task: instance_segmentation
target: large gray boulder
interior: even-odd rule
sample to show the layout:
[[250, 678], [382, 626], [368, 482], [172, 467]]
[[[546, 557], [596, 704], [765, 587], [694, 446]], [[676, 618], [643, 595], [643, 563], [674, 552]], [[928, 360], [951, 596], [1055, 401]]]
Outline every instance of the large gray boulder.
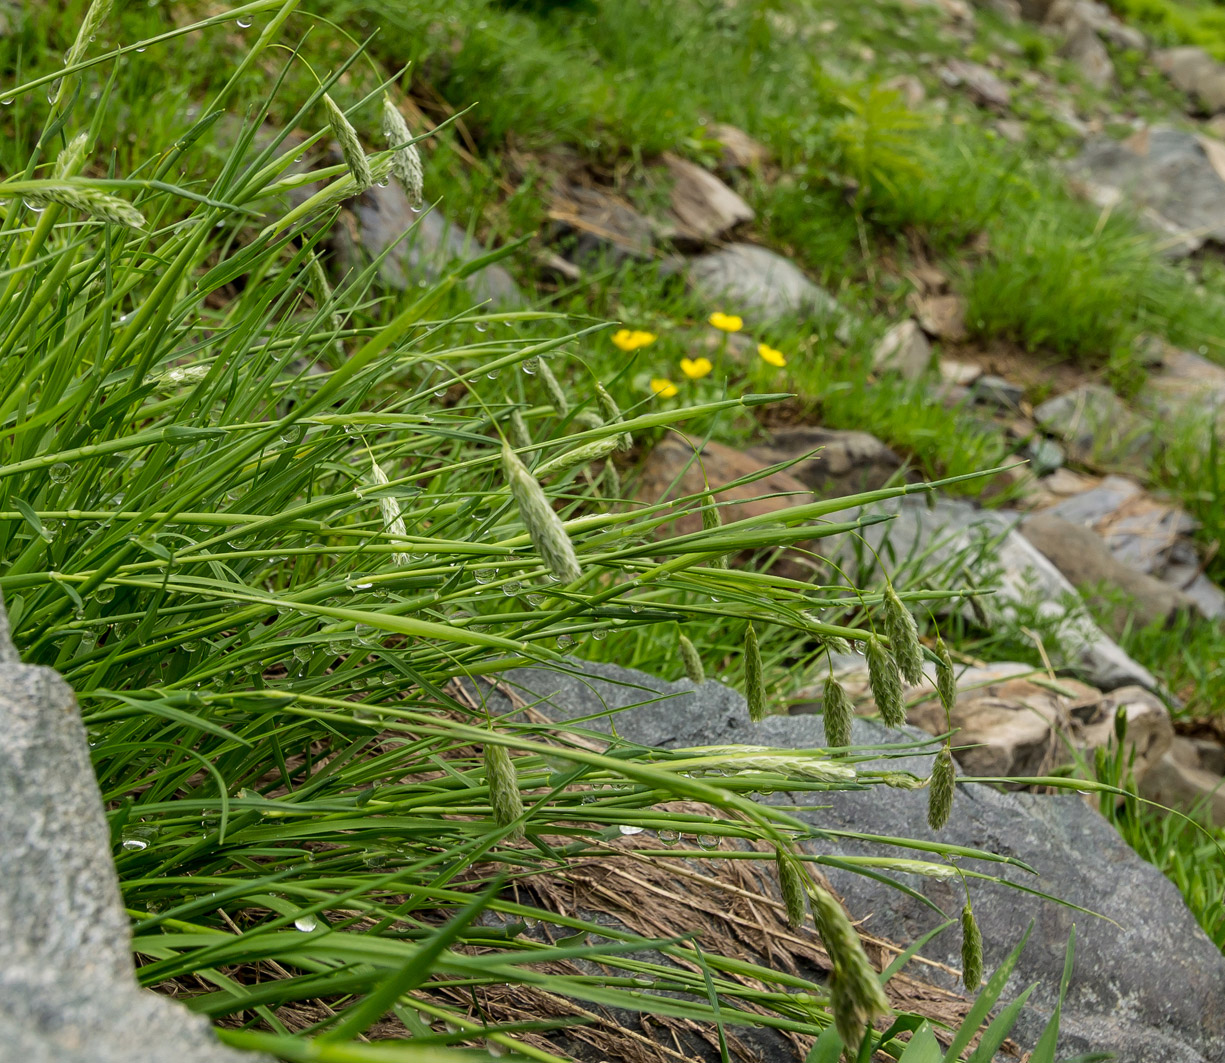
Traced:
[[[1102, 817], [1079, 798], [998, 792], [981, 784], [960, 787], [950, 824], [935, 837], [926, 826], [926, 794], [875, 787], [863, 791], [821, 793], [822, 809], [795, 813], [815, 828], [934, 840], [983, 849], [1020, 859], [1038, 870], [1036, 877], [1009, 866], [1002, 875], [1107, 917], [1102, 919], [1001, 885], [972, 880], [972, 896], [984, 936], [987, 971], [999, 964], [1033, 921], [1034, 929], [1005, 995], [1014, 995], [1035, 980], [1039, 984], [1016, 1028], [1017, 1039], [1031, 1047], [1054, 1005], [1069, 932], [1076, 927], [1076, 962], [1062, 1018], [1061, 1052], [1114, 1051], [1120, 1063], [1217, 1063], [1225, 1058], [1225, 959], [1200, 929], [1172, 883], [1130, 849]], [[540, 668], [515, 670], [500, 678], [514, 691], [556, 722], [615, 713], [616, 732], [623, 741], [667, 747], [744, 743], [808, 749], [826, 744], [819, 716], [776, 716], [752, 726], [740, 694], [719, 683], [665, 682], [626, 668], [575, 661], [571, 672]], [[944, 921], [944, 916], [900, 892], [864, 877], [828, 867], [823, 869], [867, 932], [904, 943]], [[964, 901], [960, 882], [922, 878], [906, 882], [954, 917]], [[905, 851], [817, 833], [811, 846], [826, 853], [912, 855]], [[855, 721], [854, 741], [877, 745], [927, 737], [916, 731], [890, 732], [868, 721]], [[925, 947], [927, 957], [960, 968], [958, 937], [948, 932]], [[930, 756], [889, 760], [893, 767], [926, 775]], [[512, 713], [516, 708], [493, 690], [488, 704], [495, 713]], [[608, 717], [584, 720], [583, 728], [609, 732]], [[793, 794], [771, 798], [790, 805]], [[1001, 865], [977, 865], [991, 874]]]
[[10, 640], [6, 615], [0, 601], [0, 940], [0, 1063], [255, 1063], [260, 1057], [233, 1051], [216, 1042], [206, 1020], [168, 998], [137, 988], [129, 922], [123, 906], [109, 848], [109, 830], [88, 753], [86, 736], [72, 691], [52, 669], [22, 665]]

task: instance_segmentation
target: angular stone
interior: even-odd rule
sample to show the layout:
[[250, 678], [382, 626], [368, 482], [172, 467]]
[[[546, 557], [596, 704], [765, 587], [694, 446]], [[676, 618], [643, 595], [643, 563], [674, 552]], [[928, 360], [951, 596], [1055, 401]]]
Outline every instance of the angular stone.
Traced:
[[650, 260], [654, 255], [657, 233], [655, 224], [620, 198], [595, 188], [574, 184], [567, 187], [551, 204], [549, 216], [554, 225], [555, 238], [559, 240], [568, 258], [580, 266], [591, 268], [606, 260], [616, 264], [631, 260]]
[[918, 324], [912, 320], [905, 320], [890, 327], [873, 350], [873, 368], [879, 372], [894, 372], [908, 380], [918, 379], [928, 369], [931, 359], [931, 347]]
[[912, 303], [917, 318], [925, 333], [935, 338], [954, 342], [958, 342], [965, 339], [967, 335], [965, 320], [966, 303], [963, 297], [955, 295], [932, 295], [925, 297], [914, 299]]
[[[961, 784], [949, 824], [937, 835], [927, 829], [925, 793], [874, 787], [862, 792], [821, 793], [821, 810], [792, 812], [819, 831], [846, 831], [986, 848], [1034, 866], [1036, 877], [1007, 866], [985, 865], [984, 869], [1109, 917], [1111, 923], [987, 881], [973, 882], [974, 909], [983, 932], [987, 970], [996, 967], [1033, 921], [1035, 925], [1006, 999], [1034, 981], [1039, 984], [1019, 1020], [1015, 1036], [1022, 1045], [1032, 1048], [1056, 999], [1069, 931], [1076, 924], [1076, 966], [1062, 1016], [1059, 1055], [1113, 1050], [1119, 1063], [1214, 1063], [1225, 1057], [1225, 958], [1201, 930], [1172, 883], [1130, 849], [1104, 819], [1079, 797], [997, 792], [985, 786]], [[571, 660], [574, 674], [537, 669], [515, 670], [501, 679], [552, 720], [584, 719], [583, 728], [608, 732], [607, 710], [617, 710], [616, 729], [623, 741], [673, 748], [742, 743], [799, 749], [821, 748], [826, 742], [820, 716], [773, 716], [753, 726], [740, 695], [721, 683], [667, 683], [628, 669]], [[880, 882], [826, 866], [825, 873], [867, 931], [903, 944], [948, 918]], [[906, 882], [953, 917], [965, 900], [960, 882], [923, 878]], [[873, 745], [925, 737], [917, 730], [890, 731], [864, 720], [854, 720], [852, 738], [856, 744]], [[881, 855], [880, 844], [830, 836], [808, 843], [826, 854]], [[924, 956], [960, 968], [958, 935], [944, 933], [923, 949]], [[870, 762], [874, 767], [928, 774], [930, 756]], [[496, 715], [516, 708], [491, 689], [488, 706]], [[1148, 956], [1162, 957], [1159, 969], [1136, 959]], [[781, 794], [770, 801], [791, 805], [797, 795]]]
[[1179, 46], [1154, 52], [1154, 62], [1176, 88], [1190, 96], [1207, 114], [1213, 114], [1225, 108], [1225, 67], [1203, 49], [1196, 46]]
[[[333, 244], [342, 271], [361, 269], [386, 252], [378, 270], [383, 282], [402, 291], [416, 286], [418, 281], [434, 282], [443, 276], [453, 264], [467, 262], [485, 255], [488, 251], [434, 208], [422, 213], [415, 212], [396, 181], [385, 186], [375, 185], [349, 201], [333, 235]], [[503, 307], [520, 307], [526, 301], [509, 273], [496, 262], [469, 276], [464, 282], [474, 299]]]
[[755, 220], [755, 212], [742, 198], [717, 177], [690, 161], [666, 152], [663, 158], [673, 181], [670, 195], [671, 211], [677, 227], [675, 238], [679, 242], [701, 245], [716, 241], [738, 226]]
[[1088, 21], [1078, 18], [1070, 24], [1068, 39], [1060, 50], [1060, 56], [1074, 64], [1086, 82], [1100, 90], [1110, 87], [1115, 82], [1115, 70], [1109, 55], [1098, 34]]
[[952, 359], [940, 358], [939, 363], [939, 370], [942, 380], [950, 384], [961, 387], [967, 387], [972, 384], [984, 374], [981, 367], [973, 363], [959, 361]]
[[[801, 481], [786, 472], [774, 472], [748, 483], [724, 490], [719, 488], [764, 470], [767, 464], [729, 446], [713, 441], [686, 440], [670, 434], [658, 443], [642, 466], [636, 496], [650, 504], [713, 490], [717, 501], [721, 502], [720, 517], [724, 524], [754, 516], [777, 512], [812, 500], [812, 491]], [[811, 578], [815, 565], [797, 550], [786, 551], [773, 570], [799, 580]], [[664, 526], [663, 533], [681, 535], [698, 531], [702, 528], [701, 516], [695, 510]]]
[[1153, 444], [1151, 425], [1134, 413], [1107, 386], [1095, 384], [1086, 384], [1044, 402], [1034, 410], [1034, 419], [1052, 435], [1064, 443], [1072, 457], [1085, 464], [1106, 464], [1111, 465], [1147, 463]]
[[976, 403], [994, 407], [1006, 411], [1016, 411], [1024, 397], [1025, 391], [1022, 386], [997, 375], [985, 375], [978, 378], [971, 388], [971, 395]]
[[1189, 255], [1205, 242], [1225, 243], [1225, 183], [1214, 166], [1203, 138], [1193, 133], [1171, 127], [1157, 126], [1148, 128], [1122, 142], [1100, 136], [1090, 141], [1073, 165], [1073, 171], [1090, 198], [1100, 206], [1129, 202], [1158, 231], [1169, 235], [1164, 247], [1169, 255]]
[[[980, 510], [963, 501], [938, 498], [931, 502], [914, 496], [877, 503], [863, 512], [893, 514], [896, 519], [864, 528], [859, 533], [895, 574], [913, 559], [921, 559], [925, 569], [936, 570], [958, 558], [957, 572], [974, 573], [983, 587], [997, 587], [996, 593], [977, 598], [972, 608], [964, 607], [967, 617], [979, 612], [986, 626], [1017, 621], [1019, 605], [1036, 610], [1056, 627], [1057, 635], [1046, 647], [1057, 667], [1074, 669], [1098, 689], [1108, 690], [1132, 684], [1154, 689], [1158, 685], [1152, 674], [1132, 659], [1085, 615], [1076, 590], [1057, 568], [1015, 529], [1020, 515], [996, 510]], [[852, 582], [860, 578], [856, 559], [858, 551], [854, 543], [826, 539], [822, 548], [849, 573]], [[829, 516], [831, 520], [851, 520], [860, 510], [850, 509]], [[875, 562], [862, 575], [866, 581], [875, 574]]]
[[[1092, 529], [1063, 519], [1048, 511], [1029, 516], [1021, 525], [1025, 538], [1047, 557], [1074, 586], [1085, 589], [1089, 601], [1109, 610], [1108, 629], [1118, 636], [1133, 624], [1143, 627], [1156, 623], [1167, 624], [1179, 616], [1190, 614], [1196, 605], [1191, 598], [1170, 584], [1131, 567], [1114, 556], [1106, 542]], [[1121, 603], [1115, 602], [1109, 592], [1119, 592], [1127, 599]], [[1107, 595], [1100, 594], [1101, 587], [1107, 588]]]
[[262, 1058], [228, 1049], [215, 1040], [206, 1020], [171, 1000], [137, 988], [130, 928], [111, 857], [109, 828], [88, 751], [88, 742], [72, 691], [52, 669], [21, 665], [10, 640], [3, 605], [0, 601], [0, 934], [5, 944], [0, 964], [0, 1058], [33, 1063], [258, 1063]]
[[1219, 417], [1225, 409], [1225, 368], [1193, 352], [1171, 349], [1163, 353], [1161, 366], [1157, 371], [1150, 373], [1140, 400], [1155, 413], [1166, 418], [1188, 416], [1206, 419]]
[[1066, 456], [1061, 446], [1052, 440], [1034, 437], [1027, 441], [1024, 453], [1029, 462], [1033, 475], [1040, 477], [1045, 476], [1059, 469], [1066, 460]]
[[790, 474], [801, 481], [820, 497], [834, 497], [880, 488], [895, 477], [902, 465], [900, 457], [882, 441], [866, 432], [833, 430], [814, 426], [799, 426], [780, 430], [772, 434], [769, 444], [750, 448], [747, 455], [765, 464], [792, 461], [819, 448], [817, 455], [800, 461], [791, 467]]
[[771, 156], [770, 149], [737, 127], [726, 123], [716, 123], [706, 129], [706, 136], [718, 142], [720, 146], [720, 169], [726, 172], [750, 171], [760, 169], [769, 163]]
[[1163, 806], [1187, 812], [1196, 811], [1206, 812], [1210, 821], [1217, 827], [1225, 827], [1225, 778], [1202, 767], [1181, 763], [1173, 750], [1152, 766], [1140, 783], [1139, 790], [1142, 796]]
[[951, 59], [939, 71], [940, 76], [944, 82], [952, 87], [964, 87], [973, 100], [981, 106], [1004, 110], [1011, 105], [1011, 92], [1007, 85], [996, 75], [985, 66], [967, 60]]
[[710, 305], [718, 304], [729, 312], [740, 314], [755, 324], [764, 324], [789, 318], [812, 319], [832, 318], [839, 313], [838, 303], [830, 295], [811, 281], [790, 261], [764, 248], [749, 244], [734, 243], [717, 251], [698, 256], [688, 263], [688, 280], [695, 293]]

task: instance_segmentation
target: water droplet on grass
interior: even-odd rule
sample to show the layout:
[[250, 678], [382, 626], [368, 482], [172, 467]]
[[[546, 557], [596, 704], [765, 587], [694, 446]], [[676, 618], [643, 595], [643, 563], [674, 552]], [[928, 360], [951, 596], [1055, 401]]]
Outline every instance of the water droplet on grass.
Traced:
[[719, 844], [719, 840], [717, 836], [706, 834], [697, 836], [697, 843], [699, 847], [705, 850], [713, 850], [718, 848]]
[[240, 17], [235, 20], [238, 27], [243, 29], [250, 28], [253, 20], [249, 17]]
[[622, 824], [618, 827], [620, 834], [629, 836], [638, 834], [643, 832], [645, 828], [626, 824]]
[[295, 919], [294, 923], [294, 927], [301, 932], [308, 933], [314, 931], [318, 925], [317, 921], [313, 915], [308, 914], [302, 915]]

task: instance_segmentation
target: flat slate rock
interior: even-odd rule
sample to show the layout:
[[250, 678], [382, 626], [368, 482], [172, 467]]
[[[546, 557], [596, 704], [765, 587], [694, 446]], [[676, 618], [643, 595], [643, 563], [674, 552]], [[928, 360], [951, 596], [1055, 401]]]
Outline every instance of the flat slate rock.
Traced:
[[0, 601], [0, 935], [5, 943], [0, 959], [0, 1063], [266, 1063], [266, 1057], [233, 1051], [216, 1041], [206, 1020], [171, 999], [137, 988], [130, 931], [111, 857], [109, 828], [89, 756], [87, 738], [72, 691], [52, 669], [21, 665], [11, 642], [3, 605]]
[[[1069, 933], [1076, 927], [1076, 962], [1062, 1020], [1060, 1052], [1114, 1051], [1120, 1063], [1217, 1063], [1225, 1058], [1225, 959], [1201, 930], [1171, 882], [1129, 848], [1103, 818], [1078, 797], [1003, 793], [978, 784], [960, 787], [950, 824], [935, 838], [926, 826], [926, 793], [874, 787], [866, 791], [821, 794], [824, 809], [796, 813], [815, 827], [939, 841], [989, 850], [1023, 860], [1039, 871], [1036, 878], [1007, 867], [1004, 875], [1108, 917], [1113, 923], [998, 885], [975, 881], [971, 891], [984, 938], [987, 971], [999, 964], [1033, 921], [1034, 929], [1005, 995], [1011, 999], [1035, 980], [1039, 985], [1016, 1026], [1017, 1039], [1032, 1048], [1055, 1000]], [[739, 693], [713, 680], [696, 689], [687, 681], [668, 683], [629, 669], [574, 660], [572, 673], [540, 668], [514, 670], [500, 678], [557, 722], [618, 710], [616, 731], [625, 741], [667, 747], [744, 743], [808, 749], [826, 744], [819, 716], [775, 716], [753, 726]], [[832, 883], [869, 932], [903, 943], [942, 923], [945, 917], [894, 889], [858, 875], [825, 868]], [[912, 878], [906, 882], [954, 917], [964, 901], [960, 882]], [[882, 744], [928, 737], [911, 729], [893, 733], [867, 721], [854, 721], [855, 743]], [[949, 931], [928, 944], [924, 955], [959, 968], [959, 937]], [[857, 855], [882, 852], [879, 845], [829, 839], [811, 843], [820, 851]], [[927, 774], [931, 757], [889, 760], [890, 767]], [[495, 713], [516, 711], [492, 690], [488, 702]], [[606, 720], [586, 720], [583, 727], [609, 732]], [[790, 805], [793, 794], [770, 799]]]
[[1085, 384], [1048, 400], [1034, 409], [1034, 419], [1046, 430], [1065, 444], [1073, 457], [1084, 464], [1115, 465], [1139, 463], [1146, 467], [1154, 442], [1150, 423], [1135, 413], [1106, 386], [1095, 384]]
[[688, 262], [687, 273], [689, 284], [698, 296], [712, 306], [736, 314], [757, 325], [788, 318], [817, 319], [834, 317], [840, 310], [832, 296], [815, 284], [793, 263], [771, 251], [752, 244], [734, 243], [717, 251], [695, 257]]

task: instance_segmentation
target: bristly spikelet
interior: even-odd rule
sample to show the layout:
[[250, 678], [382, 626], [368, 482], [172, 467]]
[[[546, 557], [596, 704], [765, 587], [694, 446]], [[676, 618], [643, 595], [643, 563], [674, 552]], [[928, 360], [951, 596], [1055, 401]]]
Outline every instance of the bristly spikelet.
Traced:
[[950, 818], [955, 792], [955, 769], [950, 747], [946, 744], [935, 758], [929, 783], [928, 821], [931, 829], [936, 830], [943, 828]]
[[569, 411], [568, 401], [560, 385], [548, 364], [545, 360], [541, 359], [538, 364], [538, 374], [544, 385], [551, 405], [559, 416], [565, 417]]
[[620, 499], [623, 494], [622, 484], [616, 465], [611, 459], [605, 462], [600, 490], [604, 497], [610, 499]]
[[573, 545], [560, 519], [552, 508], [540, 484], [510, 448], [504, 445], [502, 454], [504, 470], [508, 485], [518, 507], [520, 516], [537, 551], [552, 574], [563, 584], [573, 583], [581, 577], [581, 571]]
[[833, 970], [830, 982], [831, 1001], [837, 1030], [854, 1058], [867, 1026], [876, 1016], [889, 1013], [889, 1006], [876, 973], [863, 950], [859, 937], [838, 900], [810, 878], [805, 884], [818, 932], [832, 962]]
[[938, 637], [936, 647], [937, 661], [937, 689], [942, 703], [947, 713], [951, 713], [954, 708], [957, 696], [955, 671], [951, 657], [942, 637]]
[[704, 668], [699, 654], [694, 644], [685, 634], [681, 633], [679, 637], [679, 649], [687, 678], [696, 685], [702, 685], [705, 681]]
[[413, 137], [404, 118], [388, 94], [384, 94], [382, 110], [382, 132], [393, 148], [392, 169], [412, 207], [419, 209], [423, 203], [424, 184], [423, 169], [420, 155], [415, 144], [411, 143]]
[[977, 992], [983, 978], [983, 946], [981, 932], [974, 917], [968, 898], [961, 912], [963, 981], [968, 991]]
[[70, 179], [57, 182], [35, 182], [23, 183], [21, 195], [26, 202], [43, 205], [53, 203], [79, 211], [97, 220], [109, 222], [138, 230], [145, 228], [145, 217], [133, 206], [124, 200]]
[[867, 637], [865, 650], [869, 671], [869, 680], [874, 699], [883, 721], [888, 727], [899, 727], [905, 724], [906, 718], [902, 687], [895, 661], [875, 635]]
[[851, 744], [851, 727], [854, 710], [852, 701], [842, 684], [831, 675], [825, 681], [823, 692], [823, 716], [827, 745], [831, 747], [845, 747]]
[[[83, 18], [74, 42], [65, 56], [64, 65], [69, 68], [80, 61], [88, 46], [94, 39], [109, 14], [113, 0], [93, 0]], [[67, 80], [60, 78], [56, 83], [54, 103], [59, 104], [66, 90]]]
[[807, 904], [804, 880], [807, 876], [800, 863], [793, 855], [780, 847], [776, 851], [776, 866], [788, 924], [793, 928], [798, 928], [803, 924], [807, 911]]
[[533, 442], [525, 420], [520, 409], [516, 407], [511, 411], [509, 419], [509, 430], [510, 439], [516, 449], [522, 451], [523, 460], [531, 460], [535, 453], [531, 449]]
[[[331, 304], [331, 310], [329, 316], [329, 322], [331, 329], [338, 334], [344, 327], [343, 320], [335, 308], [331, 287], [317, 255], [312, 252], [308, 257], [307, 266], [317, 305], [320, 309]], [[337, 337], [335, 341], [336, 347], [339, 353], [344, 354], [343, 342]]]
[[923, 678], [923, 655], [915, 620], [890, 583], [886, 588], [884, 598], [886, 631], [890, 640], [893, 655], [903, 678], [912, 686], [921, 683]]
[[[609, 423], [619, 423], [622, 419], [622, 415], [617, 403], [601, 383], [597, 382], [595, 388], [598, 402], [603, 413], [605, 421]], [[633, 442], [632, 435], [627, 432], [618, 437], [618, 449], [624, 452], [632, 449]]]
[[54, 166], [54, 179], [62, 179], [77, 176], [83, 165], [88, 151], [90, 141], [88, 130], [80, 133], [69, 142], [57, 155]]
[[[484, 765], [494, 819], [499, 827], [509, 826], [522, 816], [524, 807], [516, 773], [507, 749], [502, 745], [488, 744], [484, 746]], [[521, 823], [511, 834], [512, 838], [521, 839], [524, 833]]]
[[[388, 534], [402, 541], [408, 536], [399, 500], [389, 495], [381, 494], [378, 499], [383, 525]], [[375, 459], [371, 458], [371, 478], [376, 486], [384, 486], [390, 482], [385, 472]], [[409, 560], [408, 553], [392, 553], [392, 562], [397, 565], [406, 565]]]
[[744, 648], [745, 694], [750, 718], [753, 722], [759, 722], [767, 716], [767, 704], [764, 686], [763, 666], [758, 641], [753, 624], [749, 622], [746, 629]]
[[[604, 418], [593, 409], [582, 409], [577, 412], [572, 419], [572, 423], [575, 428], [586, 430], [593, 430], [603, 427], [605, 423]], [[614, 448], [619, 447], [619, 437], [614, 443]]]
[[375, 183], [375, 178], [356, 131], [341, 109], [329, 95], [325, 93], [323, 98], [331, 131], [339, 146], [343, 159], [360, 191], [366, 190]]
[[584, 444], [562, 452], [542, 463], [536, 469], [536, 476], [541, 477], [558, 473], [605, 458], [617, 447], [617, 437], [609, 437]]

